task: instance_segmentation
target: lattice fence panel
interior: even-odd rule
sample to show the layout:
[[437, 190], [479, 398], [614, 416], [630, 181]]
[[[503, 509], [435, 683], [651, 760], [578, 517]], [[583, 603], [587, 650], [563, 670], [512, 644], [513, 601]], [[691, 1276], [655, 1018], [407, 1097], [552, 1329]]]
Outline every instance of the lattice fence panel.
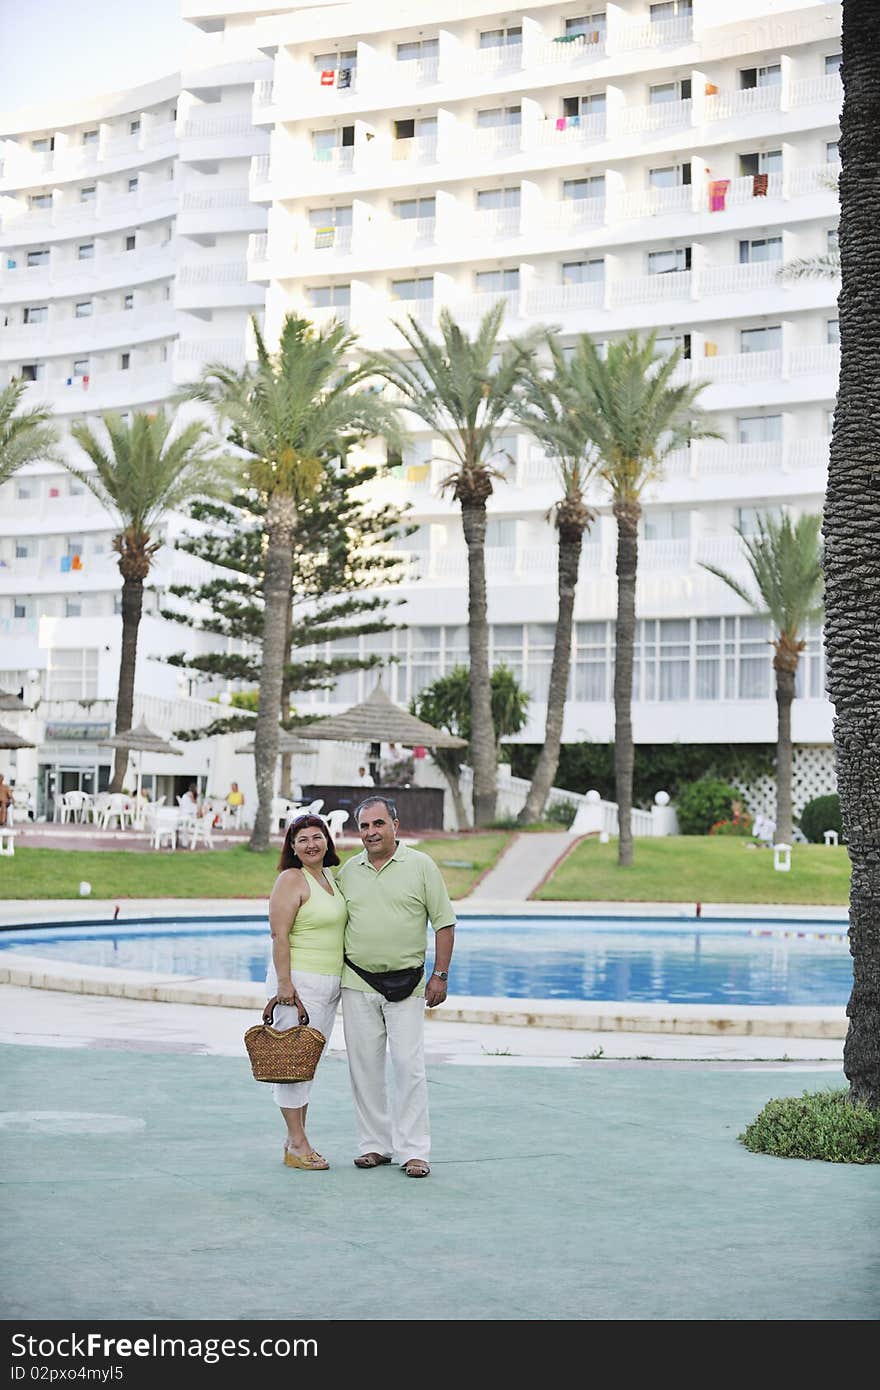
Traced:
[[[837, 790], [834, 750], [832, 746], [806, 746], [794, 748], [793, 760], [793, 810], [796, 818], [808, 802], [818, 796], [830, 794]], [[732, 783], [742, 794], [751, 816], [762, 814], [775, 821], [776, 803], [775, 780], [772, 776], [763, 776], [748, 782], [732, 779]], [[797, 843], [805, 839], [796, 827], [793, 837]]]

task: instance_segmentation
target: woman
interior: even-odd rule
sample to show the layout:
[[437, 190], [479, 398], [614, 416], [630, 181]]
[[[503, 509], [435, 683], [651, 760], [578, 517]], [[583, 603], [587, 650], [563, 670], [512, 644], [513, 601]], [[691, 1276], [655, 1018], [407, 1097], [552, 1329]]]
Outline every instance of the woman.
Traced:
[[[271, 895], [269, 909], [272, 949], [266, 988], [271, 995], [262, 1017], [280, 1030], [308, 1021], [329, 1040], [340, 997], [340, 979], [343, 961], [343, 937], [347, 914], [345, 901], [328, 868], [340, 862], [323, 819], [307, 813], [292, 821], [287, 830], [278, 867], [280, 871]], [[274, 1084], [272, 1092], [288, 1127], [283, 1162], [290, 1168], [325, 1171], [330, 1164], [311, 1146], [304, 1127], [312, 1082]]]

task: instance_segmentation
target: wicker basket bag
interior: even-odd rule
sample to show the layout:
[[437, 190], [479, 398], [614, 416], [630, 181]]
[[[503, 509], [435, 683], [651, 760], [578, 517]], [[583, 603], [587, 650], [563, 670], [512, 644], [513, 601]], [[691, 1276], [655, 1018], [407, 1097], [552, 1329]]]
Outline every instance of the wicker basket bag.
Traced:
[[254, 1079], [261, 1082], [280, 1083], [292, 1083], [312, 1080], [326, 1042], [324, 1035], [318, 1030], [310, 1026], [306, 1015], [306, 1023], [283, 1030], [276, 1029], [272, 1024], [261, 1023], [248, 1029], [243, 1037], [252, 1067]]

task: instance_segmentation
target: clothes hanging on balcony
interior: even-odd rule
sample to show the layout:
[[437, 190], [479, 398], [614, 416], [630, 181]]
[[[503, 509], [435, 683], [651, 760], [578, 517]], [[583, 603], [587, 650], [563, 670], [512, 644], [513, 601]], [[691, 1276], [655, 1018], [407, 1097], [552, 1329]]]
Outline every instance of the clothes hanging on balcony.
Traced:
[[349, 66], [345, 68], [340, 68], [337, 75], [337, 82], [336, 84], [338, 89], [346, 89], [351, 87], [352, 83], [352, 70]]
[[322, 70], [320, 73], [320, 85], [323, 87], [334, 87], [336, 80], [336, 71], [331, 69], [332, 70]]
[[716, 343], [708, 340], [704, 344], [704, 357], [712, 357], [717, 356], [718, 349]]
[[565, 131], [567, 123], [567, 118], [563, 116], [556, 119], [555, 127], [557, 131]]
[[334, 246], [336, 226], [315, 227], [315, 239], [314, 243], [315, 249], [321, 249]]
[[69, 573], [71, 570], [72, 560], [72, 556], [64, 556], [60, 558], [60, 571], [63, 573]]
[[766, 172], [753, 175], [753, 184], [752, 193], [753, 197], [767, 196], [768, 190], [769, 176]]
[[719, 89], [717, 85], [706, 81], [704, 89], [705, 95], [710, 96], [718, 95]]
[[710, 181], [708, 188], [709, 198], [709, 212], [725, 211], [726, 201], [726, 196], [730, 186], [730, 179]]
[[70, 559], [70, 571], [82, 571], [83, 567], [81, 556], [78, 554], [74, 554]]

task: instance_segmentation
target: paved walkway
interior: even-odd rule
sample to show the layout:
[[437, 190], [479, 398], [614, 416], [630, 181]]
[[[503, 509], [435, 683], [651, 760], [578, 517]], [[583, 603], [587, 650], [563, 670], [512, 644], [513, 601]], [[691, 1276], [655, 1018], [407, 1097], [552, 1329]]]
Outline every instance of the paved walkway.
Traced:
[[579, 838], [566, 832], [534, 833], [517, 834], [499, 860], [468, 896], [468, 901], [526, 901], [562, 857], [569, 851]]

